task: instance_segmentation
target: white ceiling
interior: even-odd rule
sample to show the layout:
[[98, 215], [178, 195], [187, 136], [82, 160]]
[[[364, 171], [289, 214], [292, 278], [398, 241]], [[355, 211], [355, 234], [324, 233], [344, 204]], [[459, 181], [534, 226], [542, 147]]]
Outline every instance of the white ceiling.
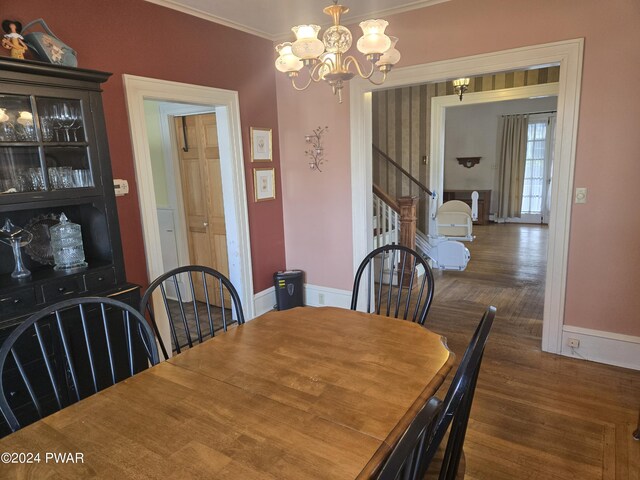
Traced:
[[[290, 30], [292, 26], [300, 24], [311, 24], [326, 25], [330, 23], [330, 18], [322, 12], [323, 8], [331, 4], [333, 0], [146, 0], [146, 1], [177, 10], [272, 40], [279, 40], [293, 36]], [[380, 17], [444, 2], [450, 0], [344, 0], [343, 4], [351, 9], [345, 16], [343, 24], [354, 23], [369, 18]]]

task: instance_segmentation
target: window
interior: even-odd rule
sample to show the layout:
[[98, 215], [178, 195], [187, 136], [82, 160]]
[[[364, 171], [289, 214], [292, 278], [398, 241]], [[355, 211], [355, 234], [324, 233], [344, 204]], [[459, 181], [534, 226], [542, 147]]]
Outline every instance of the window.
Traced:
[[530, 119], [528, 127], [526, 159], [522, 201], [521, 214], [543, 214], [543, 205], [545, 177], [545, 159], [547, 152], [547, 143], [548, 121], [545, 117], [545, 119]]

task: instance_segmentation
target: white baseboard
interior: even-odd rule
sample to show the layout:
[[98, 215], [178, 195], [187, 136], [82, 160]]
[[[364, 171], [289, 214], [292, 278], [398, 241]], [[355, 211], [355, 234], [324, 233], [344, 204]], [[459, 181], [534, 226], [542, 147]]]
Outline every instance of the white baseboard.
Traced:
[[[640, 370], [640, 337], [613, 333], [565, 325], [563, 329], [561, 354], [567, 356], [636, 370]], [[580, 344], [578, 348], [569, 348], [569, 338], [579, 340]]]
[[254, 310], [255, 318], [269, 311], [273, 310], [276, 303], [275, 289], [273, 286], [258, 293], [254, 294]]
[[312, 306], [332, 306], [344, 308], [349, 308], [351, 303], [351, 291], [331, 288], [309, 284], [305, 284], [305, 305]]
[[[351, 291], [313, 285], [309, 284], [305, 284], [304, 293], [305, 298], [304, 304], [310, 306], [333, 306], [345, 308], [349, 308], [351, 300]], [[254, 307], [255, 317], [259, 316], [269, 311], [273, 310], [276, 304], [275, 287], [270, 287], [254, 295]]]

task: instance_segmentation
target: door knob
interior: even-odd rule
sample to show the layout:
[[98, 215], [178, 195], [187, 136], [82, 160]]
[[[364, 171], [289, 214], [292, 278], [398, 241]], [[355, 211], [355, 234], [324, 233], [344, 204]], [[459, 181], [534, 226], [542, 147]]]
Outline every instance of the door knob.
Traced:
[[206, 227], [208, 226], [208, 222], [203, 222], [203, 226]]

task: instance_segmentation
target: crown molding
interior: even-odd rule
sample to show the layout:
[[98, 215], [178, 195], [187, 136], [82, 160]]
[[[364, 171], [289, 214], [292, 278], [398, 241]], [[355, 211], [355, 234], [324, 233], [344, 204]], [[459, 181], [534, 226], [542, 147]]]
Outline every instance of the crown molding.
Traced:
[[173, 0], [145, 0], [146, 2], [151, 3], [168, 8], [193, 16], [218, 24], [269, 40], [274, 41], [275, 37], [266, 32], [251, 28], [245, 25], [230, 21], [199, 9], [187, 6]]
[[[145, 0], [145, 1], [190, 15], [215, 23], [239, 30], [274, 42], [285, 41], [291, 37], [291, 32], [289, 31], [273, 34], [247, 26], [241, 23], [231, 21], [197, 8], [187, 6], [183, 4], [178, 0]], [[416, 0], [418, 1], [409, 2], [402, 6], [378, 10], [355, 16], [346, 15], [342, 24], [354, 24], [367, 19], [385, 16], [390, 16], [413, 10], [429, 7], [434, 5], [451, 1], [452, 0]], [[330, 26], [330, 21], [325, 24]]]
[[355, 16], [349, 14], [345, 15], [343, 24], [351, 24], [358, 23], [364, 20], [379, 17], [386, 17], [410, 11], [424, 8], [451, 1], [452, 0], [420, 0], [408, 3], [402, 6], [385, 9], [377, 10], [370, 12]]

